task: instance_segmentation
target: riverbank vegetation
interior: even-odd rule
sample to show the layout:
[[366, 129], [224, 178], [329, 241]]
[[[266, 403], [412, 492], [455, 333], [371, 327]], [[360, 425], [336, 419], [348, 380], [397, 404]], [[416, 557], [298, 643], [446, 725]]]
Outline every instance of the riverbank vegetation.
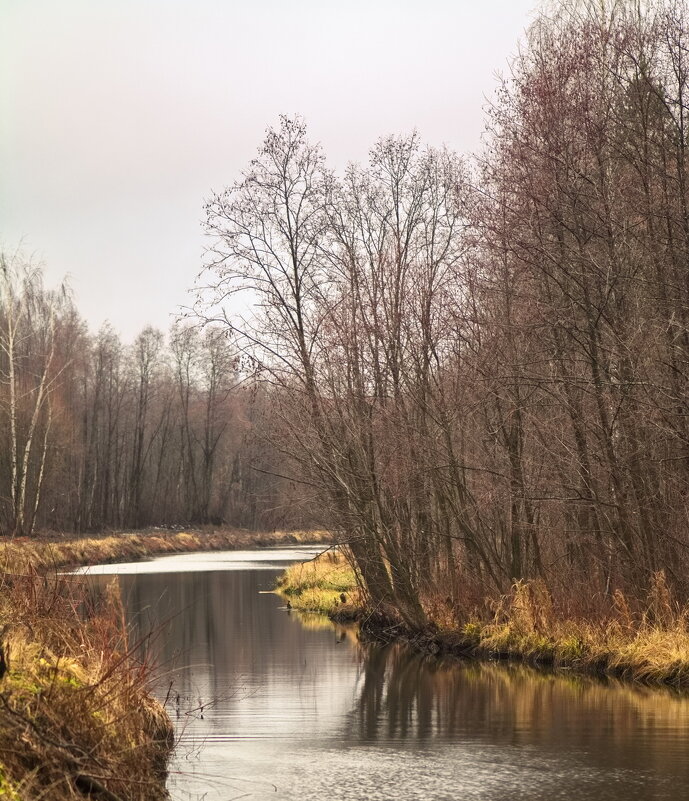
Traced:
[[645, 603], [632, 610], [621, 592], [617, 591], [610, 611], [595, 617], [554, 609], [550, 593], [542, 582], [518, 582], [499, 600], [486, 599], [482, 605], [460, 611], [448, 598], [436, 593], [421, 599], [429, 620], [424, 630], [412, 630], [397, 617], [382, 616], [368, 604], [344, 555], [329, 551], [309, 562], [294, 565], [286, 569], [277, 581], [277, 589], [297, 611], [320, 612], [337, 622], [359, 621], [363, 638], [385, 642], [405, 640], [413, 647], [430, 654], [517, 660], [537, 665], [619, 677], [651, 684], [666, 684], [683, 688], [689, 687], [689, 607], [681, 608], [672, 601], [663, 573], [657, 574]]
[[[253, 317], [227, 319], [238, 346], [268, 385], [281, 429], [275, 445], [292, 456], [289, 472], [307, 486], [320, 519], [346, 544], [367, 606], [413, 633], [431, 630], [440, 610], [462, 630], [473, 623], [472, 610], [503, 603], [506, 618], [481, 632], [493, 652], [537, 650], [537, 637], [561, 637], [577, 654], [581, 642], [601, 641], [601, 660], [618, 626], [630, 671], [643, 675], [654, 650], [671, 677], [683, 672], [682, 638], [661, 647], [653, 631], [682, 632], [685, 618], [680, 610], [666, 626], [647, 601], [660, 585], [668, 591], [668, 608], [683, 610], [688, 602], [689, 287], [683, 272], [689, 256], [689, 65], [687, 4], [670, 0], [619, 3], [566, 2], [537, 17], [489, 109], [484, 151], [472, 160], [422, 145], [418, 136], [381, 138], [371, 149], [370, 161], [335, 175], [299, 119], [282, 118], [240, 179], [207, 203], [207, 232], [213, 240], [197, 311], [211, 320], [222, 319], [222, 299], [244, 289], [256, 303]], [[519, 609], [528, 593], [548, 614], [533, 632], [521, 628]], [[618, 608], [621, 599], [635, 622], [628, 639]], [[589, 629], [556, 629], [566, 621], [584, 621]]]
[[97, 537], [43, 537], [16, 539], [0, 543], [0, 571], [12, 574], [37, 572], [42, 575], [48, 571], [93, 564], [142, 560], [157, 555], [299, 544], [326, 543], [332, 539], [326, 531], [281, 531], [259, 532], [226, 528], [218, 529], [208, 528], [177, 532], [158, 530], [139, 532], [125, 532]]
[[337, 611], [340, 621], [349, 614], [355, 617], [359, 613], [361, 602], [354, 571], [342, 551], [329, 549], [317, 558], [309, 561], [295, 564], [285, 570], [278, 580], [277, 585], [279, 592], [289, 600], [292, 607], [299, 610], [334, 615]]
[[39, 576], [35, 573], [21, 576], [3, 575], [0, 599], [1, 646], [0, 677], [0, 796], [18, 801], [41, 798], [51, 799], [100, 798], [106, 801], [152, 801], [167, 798], [165, 783], [167, 759], [173, 744], [172, 726], [164, 708], [147, 693], [148, 667], [137, 659], [135, 645], [128, 642], [117, 586], [96, 598], [74, 578]]

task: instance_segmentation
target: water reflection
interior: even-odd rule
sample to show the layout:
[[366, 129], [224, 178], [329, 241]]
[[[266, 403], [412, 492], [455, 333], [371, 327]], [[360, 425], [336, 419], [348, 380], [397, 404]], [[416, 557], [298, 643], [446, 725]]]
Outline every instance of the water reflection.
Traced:
[[317, 617], [288, 612], [279, 597], [269, 593], [277, 571], [249, 569], [240, 571], [192, 572], [122, 576], [119, 582], [137, 635], [154, 632], [147, 646], [160, 665], [157, 693], [172, 697], [170, 709], [183, 735], [170, 788], [175, 799], [368, 799], [489, 799], [493, 801], [569, 799], [662, 801], [689, 796], [689, 701], [683, 696], [572, 676], [550, 675], [517, 666], [447, 662], [417, 656], [398, 646], [383, 648], [359, 643], [354, 632]]
[[410, 741], [421, 745], [430, 740], [454, 742], [467, 739], [516, 746], [534, 746], [548, 751], [586, 754], [592, 761], [630, 768], [651, 768], [663, 772], [676, 771], [689, 783], [689, 764], [685, 760], [689, 738], [689, 699], [670, 690], [654, 690], [612, 680], [606, 682], [575, 674], [543, 672], [519, 665], [445, 661], [413, 654], [401, 646], [376, 647], [358, 645], [365, 673], [362, 688], [349, 721], [347, 736], [364, 741]]

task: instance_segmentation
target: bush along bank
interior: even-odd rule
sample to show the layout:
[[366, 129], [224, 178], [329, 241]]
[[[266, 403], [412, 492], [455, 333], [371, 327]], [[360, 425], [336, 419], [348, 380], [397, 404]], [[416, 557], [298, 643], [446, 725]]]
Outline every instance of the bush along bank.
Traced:
[[340, 552], [329, 551], [314, 560], [288, 568], [279, 579], [277, 589], [295, 609], [324, 613], [337, 622], [358, 620], [361, 637], [381, 641], [405, 641], [413, 648], [435, 655], [496, 659], [513, 659], [537, 665], [618, 677], [650, 684], [665, 684], [684, 689], [689, 688], [689, 608], [683, 608], [673, 602], [662, 572], [656, 573], [645, 603], [633, 608], [621, 592], [615, 592], [597, 619], [569, 616], [556, 610], [547, 587], [540, 581], [516, 583], [508, 594], [498, 599], [487, 599], [467, 614], [449, 597], [424, 598], [423, 605], [430, 624], [425, 629], [415, 631], [404, 625], [392, 609], [381, 611], [368, 607], [357, 585], [355, 574]]
[[140, 662], [128, 640], [117, 584], [113, 583], [98, 598], [87, 592], [83, 581], [70, 577], [44, 577], [35, 574], [24, 576], [3, 576], [0, 596], [1, 649], [0, 677], [0, 797], [17, 801], [92, 798], [107, 801], [153, 801], [168, 798], [165, 785], [167, 763], [173, 744], [173, 727], [163, 707], [147, 691], [148, 666]]

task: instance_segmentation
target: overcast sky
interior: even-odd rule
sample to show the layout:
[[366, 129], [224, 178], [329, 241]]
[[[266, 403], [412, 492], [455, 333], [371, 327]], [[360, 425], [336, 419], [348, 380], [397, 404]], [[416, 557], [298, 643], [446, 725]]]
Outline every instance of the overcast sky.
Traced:
[[95, 331], [106, 319], [129, 341], [147, 322], [166, 330], [200, 268], [204, 243], [201, 225], [203, 200], [236, 179], [280, 113], [303, 115], [312, 140], [321, 142], [333, 168], [364, 159], [376, 137], [418, 129], [424, 141], [469, 153], [479, 147], [484, 105], [533, 15], [537, 0], [346, 0], [0, 0], [0, 245], [11, 252], [21, 243], [25, 253], [44, 265], [51, 284], [68, 275], [80, 310]]

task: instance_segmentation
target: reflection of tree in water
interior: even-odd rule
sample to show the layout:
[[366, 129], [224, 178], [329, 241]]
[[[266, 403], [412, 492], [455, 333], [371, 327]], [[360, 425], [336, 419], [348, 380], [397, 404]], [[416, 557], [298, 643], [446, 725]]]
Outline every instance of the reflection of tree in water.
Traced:
[[517, 746], [535, 746], [548, 750], [585, 750], [594, 761], [631, 767], [641, 764], [689, 777], [689, 766], [667, 747], [669, 731], [679, 739], [689, 736], [689, 697], [672, 692], [585, 677], [542, 672], [524, 666], [436, 659], [413, 653], [401, 645], [380, 646], [359, 643], [358, 654], [361, 661], [361, 677], [356, 704], [347, 721], [346, 739], [367, 743], [389, 740], [419, 744], [428, 741], [478, 741]]
[[359, 652], [362, 663], [362, 683], [357, 705], [350, 720], [350, 735], [369, 741], [384, 739], [424, 741], [436, 735], [451, 736], [456, 732], [458, 707], [449, 685], [456, 681], [459, 671], [455, 665], [447, 671], [438, 660], [430, 660], [420, 655], [411, 653], [402, 646], [390, 645], [383, 647], [360, 643]]

